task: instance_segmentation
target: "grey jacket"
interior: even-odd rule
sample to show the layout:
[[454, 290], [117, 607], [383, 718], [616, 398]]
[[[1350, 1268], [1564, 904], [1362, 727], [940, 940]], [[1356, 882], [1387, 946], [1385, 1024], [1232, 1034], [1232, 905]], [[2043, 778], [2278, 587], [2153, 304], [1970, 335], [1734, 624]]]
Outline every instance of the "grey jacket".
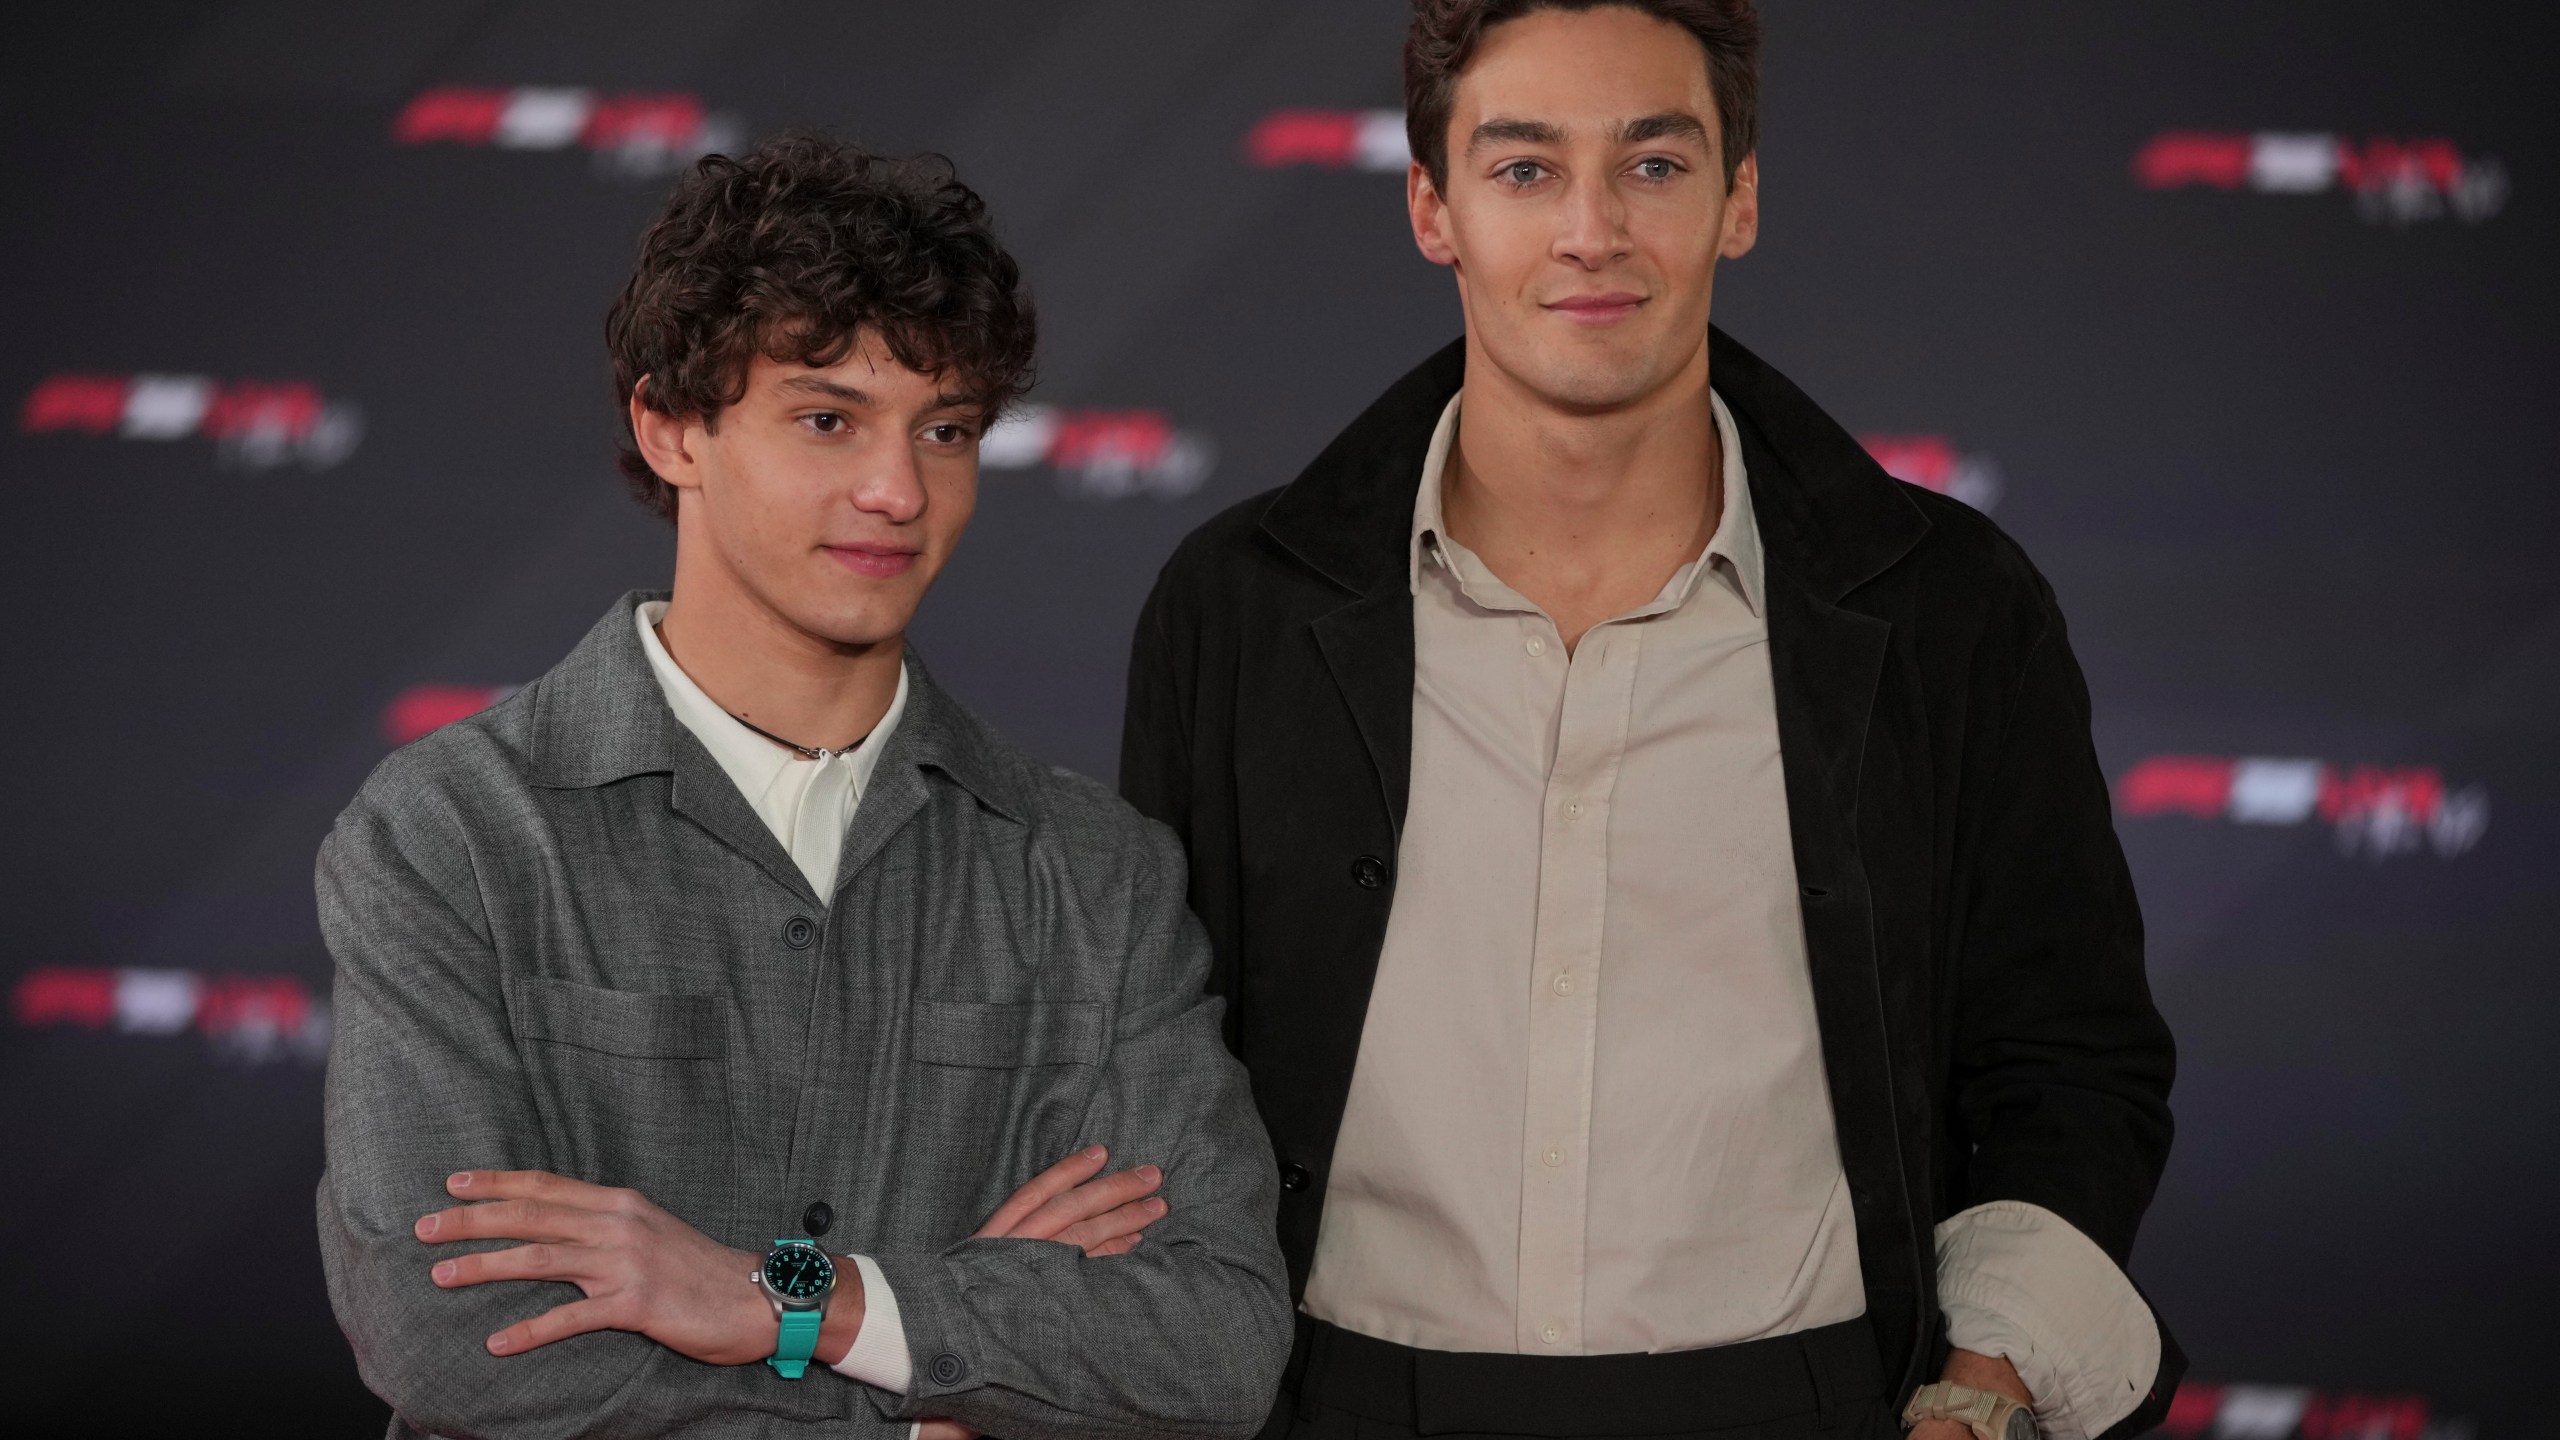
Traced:
[[[320, 921], [338, 967], [318, 1220], [331, 1300], [368, 1384], [398, 1412], [391, 1432], [452, 1436], [877, 1434], [937, 1413], [1005, 1437], [1250, 1436], [1264, 1418], [1290, 1343], [1290, 1299], [1272, 1228], [1278, 1186], [1271, 1152], [1203, 984], [1209, 951], [1185, 904], [1184, 860], [1171, 834], [1090, 781], [1036, 764], [955, 703], [910, 659], [911, 697], [852, 823], [829, 907], [662, 698], [635, 632], [628, 595], [557, 668], [500, 705], [401, 749], [377, 769], [321, 848]], [[579, 1293], [552, 1281], [437, 1290], [412, 1223], [446, 1204], [443, 1177], [464, 1167], [538, 1168], [640, 1192], [721, 1242], [759, 1253], [823, 1199], [839, 1217], [826, 1247], [874, 1256], [896, 1292], [916, 1372], [909, 1396], [894, 1396], [815, 1367], [795, 1383], [762, 1366], [709, 1367], [629, 1332], [586, 1335], [503, 1360], [482, 1349], [485, 1335]], [[1055, 1242], [965, 1239], [1017, 1185], [1085, 1142], [1107, 1143], [1115, 1165], [1160, 1164], [1171, 1209], [1133, 1254], [1093, 1261]]]

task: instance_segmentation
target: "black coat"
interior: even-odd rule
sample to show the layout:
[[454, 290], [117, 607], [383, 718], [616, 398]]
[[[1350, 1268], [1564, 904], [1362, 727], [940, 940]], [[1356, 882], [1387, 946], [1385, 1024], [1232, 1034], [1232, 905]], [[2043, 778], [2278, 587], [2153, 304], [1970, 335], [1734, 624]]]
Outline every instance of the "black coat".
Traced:
[[[2016, 544], [1970, 507], [1891, 479], [1797, 387], [1718, 331], [1710, 339], [1711, 373], [1739, 428], [1763, 541], [1775, 704], [1813, 990], [1868, 1300], [1889, 1375], [1924, 1384], [1944, 1358], [1931, 1229], [1945, 1216], [1994, 1198], [2032, 1202], [2063, 1216], [2123, 1265], [2171, 1144], [2172, 1040], [2147, 991], [2139, 913], [2090, 737], [2088, 696], [2049, 588]], [[1390, 906], [1409, 777], [1414, 640], [1407, 548], [1420, 470], [1436, 420], [1463, 378], [1464, 345], [1453, 344], [1396, 383], [1289, 485], [1226, 510], [1187, 539], [1161, 573], [1135, 638], [1120, 777], [1127, 798], [1180, 833], [1191, 857], [1190, 901], [1211, 935], [1229, 1042], [1246, 1063], [1284, 1172], [1279, 1236], [1302, 1295]], [[2159, 1386], [2119, 1434], [2155, 1425], [2184, 1365], [2165, 1330]]]

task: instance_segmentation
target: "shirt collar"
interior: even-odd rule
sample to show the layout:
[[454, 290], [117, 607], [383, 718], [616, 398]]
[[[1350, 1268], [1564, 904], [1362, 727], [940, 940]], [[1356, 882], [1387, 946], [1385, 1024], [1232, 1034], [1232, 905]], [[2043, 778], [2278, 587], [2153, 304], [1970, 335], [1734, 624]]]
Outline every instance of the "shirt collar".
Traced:
[[[751, 730], [715, 702], [675, 663], [655, 630], [668, 602], [653, 600], [635, 606], [638, 639], [674, 716], [691, 731], [751, 803], [765, 793], [783, 766], [805, 762]], [[909, 680], [903, 663], [892, 702], [877, 725], [852, 751], [844, 752], [853, 802], [859, 803], [889, 738], [905, 712], [909, 695]]]
[[[1723, 399], [1710, 388], [1710, 399], [1723, 459], [1723, 504], [1719, 522], [1699, 559], [1676, 573], [1652, 608], [1677, 608], [1694, 588], [1697, 575], [1721, 559], [1736, 591], [1755, 615], [1763, 614], [1765, 569], [1761, 540], [1752, 504], [1747, 467], [1737, 426]], [[1442, 478], [1455, 445], [1463, 390], [1453, 394], [1443, 409], [1426, 452], [1414, 508], [1408, 548], [1408, 586], [1417, 591], [1434, 545], [1453, 546], [1443, 535]]]

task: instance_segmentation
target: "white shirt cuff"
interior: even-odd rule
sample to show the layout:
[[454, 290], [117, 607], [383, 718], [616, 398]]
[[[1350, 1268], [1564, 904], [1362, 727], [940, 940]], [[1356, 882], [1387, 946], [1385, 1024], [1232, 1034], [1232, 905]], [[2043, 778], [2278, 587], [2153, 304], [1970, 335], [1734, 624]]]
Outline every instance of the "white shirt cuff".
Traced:
[[912, 1362], [895, 1294], [879, 1267], [868, 1256], [850, 1256], [863, 1286], [865, 1310], [862, 1324], [845, 1356], [831, 1367], [842, 1375], [896, 1394], [905, 1394], [912, 1380]]
[[2009, 1360], [2035, 1398], [2035, 1415], [2047, 1440], [2090, 1440], [2132, 1413], [2154, 1386], [2162, 1353], [2157, 1321], [2125, 1275], [2096, 1244], [2053, 1211], [2020, 1201], [1993, 1201], [1962, 1212], [1936, 1227], [1940, 1298], [1952, 1346]]

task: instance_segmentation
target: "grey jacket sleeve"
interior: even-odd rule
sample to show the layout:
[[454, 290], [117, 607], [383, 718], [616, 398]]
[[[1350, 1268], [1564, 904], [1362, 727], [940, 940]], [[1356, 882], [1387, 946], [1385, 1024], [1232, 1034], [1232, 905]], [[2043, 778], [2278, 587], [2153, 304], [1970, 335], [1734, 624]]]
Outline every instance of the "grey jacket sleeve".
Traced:
[[1221, 1002], [1203, 993], [1210, 960], [1205, 934], [1184, 905], [1184, 862], [1171, 833], [1152, 823], [1125, 883], [1133, 910], [1125, 1007], [1081, 1138], [1110, 1146], [1113, 1170], [1147, 1162], [1161, 1166], [1169, 1209], [1130, 1254], [1096, 1260], [1052, 1242], [971, 1239], [937, 1253], [875, 1256], [898, 1295], [915, 1372], [907, 1397], [874, 1392], [886, 1412], [901, 1417], [948, 1416], [1008, 1440], [1129, 1440], [1139, 1436], [1250, 1437], [1265, 1421], [1290, 1348], [1293, 1322], [1285, 1268], [1275, 1237], [1277, 1168], [1241, 1068], [1220, 1039]]
[[378, 777], [323, 844], [316, 875], [322, 931], [337, 963], [334, 1036], [325, 1093], [326, 1168], [317, 1191], [318, 1227], [331, 1302], [365, 1380], [410, 1426], [456, 1440], [478, 1437], [791, 1433], [814, 1421], [836, 1434], [901, 1432], [861, 1400], [864, 1388], [821, 1373], [800, 1384], [779, 1383], [760, 1367], [714, 1367], [693, 1362], [636, 1333], [608, 1332], [578, 1336], [520, 1356], [491, 1357], [482, 1341], [503, 1326], [580, 1296], [573, 1285], [507, 1281], [446, 1292], [429, 1281], [431, 1263], [464, 1247], [422, 1245], [411, 1230], [418, 1217], [449, 1205], [444, 1178], [461, 1167], [551, 1168], [541, 1127], [510, 1027], [497, 957], [488, 939], [464, 828], [422, 789], [382, 785]]

